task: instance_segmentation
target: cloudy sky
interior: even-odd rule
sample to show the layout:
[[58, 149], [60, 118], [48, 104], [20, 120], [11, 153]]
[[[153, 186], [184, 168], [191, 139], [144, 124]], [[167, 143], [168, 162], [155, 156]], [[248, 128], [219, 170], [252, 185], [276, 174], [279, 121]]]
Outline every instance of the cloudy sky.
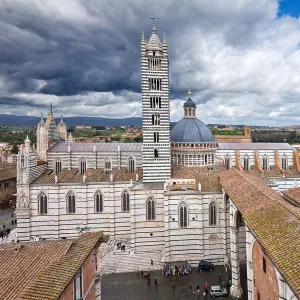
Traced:
[[152, 22], [149, 17], [154, 12], [158, 16], [157, 29], [160, 37], [166, 32], [170, 56], [170, 79], [171, 121], [182, 119], [182, 106], [187, 97], [188, 87], [192, 92], [192, 97], [198, 107], [197, 113], [199, 118], [206, 123], [248, 124], [259, 125], [277, 125], [300, 124], [300, 6], [297, 0], [159, 0], [17, 0], [0, 0], [0, 113], [38, 116], [52, 101], [57, 117], [61, 112], [66, 116], [96, 116], [118, 118], [141, 116], [140, 49], [141, 32], [145, 31], [146, 39], [151, 34]]

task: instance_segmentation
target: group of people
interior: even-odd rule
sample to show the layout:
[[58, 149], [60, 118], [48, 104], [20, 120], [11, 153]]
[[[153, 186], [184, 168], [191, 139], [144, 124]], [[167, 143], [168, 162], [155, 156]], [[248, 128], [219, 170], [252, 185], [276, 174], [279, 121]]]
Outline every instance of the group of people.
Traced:
[[3, 229], [4, 230], [0, 231], [0, 237], [2, 240], [7, 237], [8, 237], [8, 236], [10, 233], [11, 229], [9, 228], [7, 228], [6, 230], [5, 225], [3, 225]]
[[190, 273], [192, 270], [190, 266], [188, 265], [175, 265], [171, 266], [165, 266], [164, 270], [163, 271], [166, 277], [173, 276], [182, 276], [190, 274]]
[[[200, 292], [200, 287], [201, 286], [197, 285], [196, 289], [193, 289], [191, 283], [189, 286], [190, 292], [193, 292], [194, 298], [195, 299], [196, 299], [196, 295], [199, 296], [200, 296], [201, 290]], [[208, 293], [208, 283], [204, 283], [204, 293], [203, 291], [204, 298]]]

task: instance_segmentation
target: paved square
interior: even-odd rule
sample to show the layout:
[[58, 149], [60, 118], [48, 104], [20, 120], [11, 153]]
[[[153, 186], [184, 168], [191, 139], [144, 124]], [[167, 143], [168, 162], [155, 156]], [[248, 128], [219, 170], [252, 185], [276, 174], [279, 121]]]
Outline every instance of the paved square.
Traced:
[[[196, 298], [197, 300], [204, 299], [203, 293], [204, 287], [204, 283], [207, 282], [209, 286], [219, 284], [218, 274], [221, 272], [222, 276], [222, 281], [228, 277], [229, 273], [226, 273], [223, 266], [217, 266], [213, 272], [203, 272], [199, 273], [195, 267], [190, 275], [182, 277], [169, 277], [167, 278], [163, 276], [161, 271], [154, 271], [150, 272], [151, 276], [151, 282], [149, 286], [146, 279], [139, 276], [135, 273], [128, 273], [104, 275], [102, 278], [102, 300], [167, 300], [172, 299], [177, 300], [190, 299], [194, 299], [193, 293], [189, 289], [190, 283], [195, 290], [198, 284], [200, 287], [201, 293], [200, 297]], [[245, 294], [242, 300], [247, 300], [246, 273], [245, 266], [241, 266], [241, 271], [243, 290]], [[157, 287], [154, 285], [154, 277], [157, 277], [158, 283]], [[172, 282], [175, 281], [175, 288], [172, 288]], [[232, 299], [229, 295], [226, 299]], [[206, 299], [210, 299], [209, 295]]]

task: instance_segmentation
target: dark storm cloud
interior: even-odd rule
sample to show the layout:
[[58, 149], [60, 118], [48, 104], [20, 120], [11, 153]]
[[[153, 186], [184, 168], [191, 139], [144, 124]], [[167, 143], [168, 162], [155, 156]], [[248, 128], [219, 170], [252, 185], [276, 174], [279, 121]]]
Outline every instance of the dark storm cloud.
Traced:
[[297, 113], [296, 100], [300, 98], [299, 82], [292, 66], [300, 66], [300, 60], [296, 54], [295, 45], [299, 45], [299, 25], [296, 20], [288, 17], [277, 19], [278, 0], [257, 0], [253, 6], [253, 0], [190, 0], [183, 2], [179, 0], [152, 1], [148, 0], [86, 0], [1, 0], [0, 15], [0, 111], [3, 106], [15, 114], [17, 105], [22, 112], [38, 115], [41, 107], [46, 107], [49, 102], [53, 102], [58, 111], [63, 111], [65, 115], [81, 115], [84, 107], [85, 115], [121, 117], [136, 116], [141, 115], [140, 48], [141, 33], [144, 29], [147, 40], [151, 32], [152, 22], [149, 18], [155, 8], [158, 32], [161, 39], [164, 31], [167, 35], [170, 59], [170, 89], [172, 118], [179, 119], [182, 114], [181, 108], [183, 100], [187, 98], [187, 89], [191, 88], [193, 99], [198, 106], [203, 120], [212, 123], [216, 120], [226, 120], [239, 116], [235, 121], [254, 118], [258, 120], [283, 114], [283, 105]]

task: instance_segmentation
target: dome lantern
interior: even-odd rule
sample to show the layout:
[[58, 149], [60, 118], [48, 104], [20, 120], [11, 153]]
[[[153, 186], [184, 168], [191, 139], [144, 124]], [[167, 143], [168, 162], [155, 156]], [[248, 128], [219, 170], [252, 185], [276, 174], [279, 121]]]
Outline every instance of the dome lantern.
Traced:
[[196, 104], [192, 101], [191, 96], [191, 92], [189, 88], [188, 93], [188, 98], [186, 102], [185, 102], [183, 106], [184, 108], [184, 118], [196, 118]]

